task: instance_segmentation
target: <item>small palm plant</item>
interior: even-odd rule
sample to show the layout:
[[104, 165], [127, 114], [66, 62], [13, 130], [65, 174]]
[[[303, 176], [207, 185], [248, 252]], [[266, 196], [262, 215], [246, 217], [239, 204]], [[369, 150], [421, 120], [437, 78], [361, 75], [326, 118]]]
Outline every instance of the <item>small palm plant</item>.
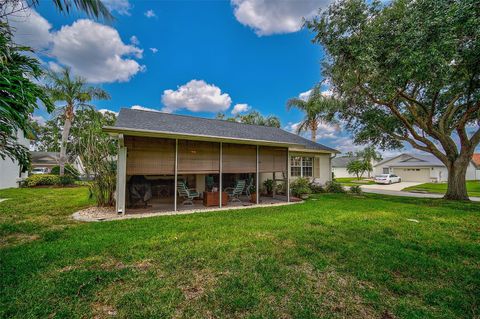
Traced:
[[64, 169], [66, 161], [66, 148], [71, 128], [75, 115], [75, 110], [83, 108], [94, 108], [88, 103], [95, 99], [109, 99], [110, 97], [107, 92], [99, 88], [87, 85], [86, 80], [77, 76], [73, 77], [70, 68], [65, 68], [58, 72], [51, 71], [47, 75], [48, 84], [46, 85], [46, 89], [52, 101], [56, 102], [60, 101], [66, 103], [58, 108], [59, 114], [64, 121], [64, 124], [61, 139], [59, 164], [60, 168], [60, 175], [64, 176]]

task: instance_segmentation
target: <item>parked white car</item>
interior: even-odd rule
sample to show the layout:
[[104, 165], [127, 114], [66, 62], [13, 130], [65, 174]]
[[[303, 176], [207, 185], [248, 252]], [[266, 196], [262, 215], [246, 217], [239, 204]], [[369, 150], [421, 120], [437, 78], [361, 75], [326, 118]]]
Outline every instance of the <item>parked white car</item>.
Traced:
[[48, 174], [48, 169], [46, 168], [33, 168], [31, 172], [32, 175], [39, 175]]
[[374, 180], [377, 184], [388, 184], [397, 183], [401, 182], [401, 178], [399, 176], [392, 174], [383, 174], [376, 176]]

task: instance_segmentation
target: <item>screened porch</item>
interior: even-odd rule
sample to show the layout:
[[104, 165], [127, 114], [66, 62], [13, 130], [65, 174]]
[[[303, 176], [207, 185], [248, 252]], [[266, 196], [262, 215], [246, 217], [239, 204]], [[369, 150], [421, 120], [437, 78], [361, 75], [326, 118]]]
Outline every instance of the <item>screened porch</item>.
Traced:
[[150, 212], [177, 211], [207, 208], [247, 206], [259, 204], [274, 204], [289, 201], [288, 178], [288, 147], [282, 147], [181, 139], [132, 136], [124, 136], [120, 145], [118, 164], [117, 193], [117, 212], [130, 214]]

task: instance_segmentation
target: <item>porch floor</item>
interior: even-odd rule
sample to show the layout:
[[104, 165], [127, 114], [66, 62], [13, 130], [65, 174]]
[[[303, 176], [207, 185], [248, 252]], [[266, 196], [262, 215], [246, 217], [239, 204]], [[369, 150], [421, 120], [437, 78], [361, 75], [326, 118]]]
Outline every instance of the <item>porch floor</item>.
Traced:
[[[162, 199], [154, 199], [150, 200], [148, 206], [144, 208], [126, 208], [126, 215], [143, 214], [174, 211], [173, 197], [169, 197]], [[183, 199], [178, 198], [177, 207], [177, 212], [187, 211], [196, 210], [194, 211], [203, 210], [213, 210], [220, 208], [217, 206], [213, 206], [207, 207], [203, 205], [203, 199], [194, 200], [192, 205], [182, 205]], [[229, 201], [226, 205], [222, 204], [222, 208], [230, 208], [249, 207], [256, 206], [256, 204], [249, 201], [249, 197], [245, 196], [240, 196], [241, 203], [237, 201], [233, 202]], [[259, 204], [266, 205], [284, 203], [288, 202], [286, 196], [277, 195], [274, 197], [261, 196], [259, 200]]]
[[291, 202], [287, 202], [285, 196], [276, 195], [276, 198], [262, 196], [258, 205], [249, 202], [247, 197], [241, 197], [242, 202], [230, 202], [221, 208], [217, 206], [205, 207], [201, 200], [194, 201], [194, 205], [182, 205], [179, 203], [177, 212], [173, 210], [173, 204], [170, 202], [155, 201], [151, 202], [149, 207], [143, 208], [127, 209], [126, 215], [117, 214], [113, 208], [105, 208], [91, 207], [77, 212], [72, 215], [73, 219], [88, 222], [111, 221], [116, 220], [142, 218], [161, 216], [188, 214], [206, 212], [245, 209], [257, 207], [269, 207], [296, 204], [303, 201], [297, 198], [291, 197]]

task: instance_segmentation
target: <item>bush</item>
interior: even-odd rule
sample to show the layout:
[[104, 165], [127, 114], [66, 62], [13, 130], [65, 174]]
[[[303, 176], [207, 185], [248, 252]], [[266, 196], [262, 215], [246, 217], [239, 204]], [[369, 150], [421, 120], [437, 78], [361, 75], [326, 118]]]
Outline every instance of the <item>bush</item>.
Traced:
[[298, 197], [302, 195], [307, 195], [311, 194], [310, 184], [308, 179], [304, 178], [297, 178], [290, 184], [290, 188], [293, 195]]
[[58, 176], [59, 178], [59, 185], [65, 186], [70, 185], [76, 184], [75, 183], [75, 178], [69, 175], [66, 175], [62, 176]]
[[325, 193], [325, 189], [322, 185], [316, 184], [311, 183], [310, 185], [309, 183], [309, 186], [311, 190], [312, 193], [316, 194], [321, 193]]
[[356, 194], [360, 195], [361, 193], [362, 195], [362, 191], [360, 186], [358, 185], [354, 185], [350, 187], [350, 192]]
[[[80, 174], [77, 169], [72, 166], [72, 165], [67, 163], [66, 165], [65, 163], [65, 175], [67, 175], [71, 176], [74, 180], [78, 180]], [[58, 166], [54, 166], [51, 170], [51, 174], [55, 175], [59, 175], [60, 171], [60, 167], [57, 165]]]
[[342, 185], [340, 183], [333, 181], [331, 181], [326, 183], [326, 192], [333, 193], [344, 193], [346, 192]]
[[263, 184], [266, 190], [266, 193], [269, 195], [273, 194], [274, 181], [272, 179], [268, 179], [264, 181]]
[[27, 178], [25, 182], [25, 186], [30, 187], [45, 185], [56, 185], [60, 184], [60, 177], [57, 175], [45, 174], [43, 175], [33, 175]]

